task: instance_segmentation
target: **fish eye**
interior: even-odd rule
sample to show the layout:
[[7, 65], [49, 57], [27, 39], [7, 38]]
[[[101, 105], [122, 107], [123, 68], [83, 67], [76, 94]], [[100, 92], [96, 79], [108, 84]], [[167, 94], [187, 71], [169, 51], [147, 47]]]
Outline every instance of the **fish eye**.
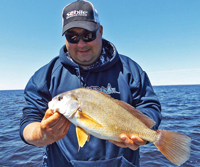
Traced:
[[62, 96], [58, 96], [58, 101], [60, 101], [64, 98]]

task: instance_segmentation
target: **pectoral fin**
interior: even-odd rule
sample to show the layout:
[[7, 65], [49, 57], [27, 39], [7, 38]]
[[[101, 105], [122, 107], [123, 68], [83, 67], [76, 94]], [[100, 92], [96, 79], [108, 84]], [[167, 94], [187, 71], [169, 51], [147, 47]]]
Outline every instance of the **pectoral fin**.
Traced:
[[94, 129], [97, 129], [103, 127], [103, 126], [92, 118], [86, 114], [82, 113], [84, 112], [79, 112], [79, 118], [83, 124], [84, 123], [87, 127]]
[[85, 130], [77, 126], [76, 129], [76, 133], [78, 141], [79, 147], [80, 150], [80, 147], [83, 147], [86, 141], [89, 141], [90, 134], [88, 134], [88, 133], [84, 131]]

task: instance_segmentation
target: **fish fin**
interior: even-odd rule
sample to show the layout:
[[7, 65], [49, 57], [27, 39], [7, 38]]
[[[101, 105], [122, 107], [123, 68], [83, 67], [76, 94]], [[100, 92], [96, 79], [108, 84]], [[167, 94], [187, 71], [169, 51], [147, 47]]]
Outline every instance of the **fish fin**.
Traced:
[[156, 122], [146, 115], [139, 111], [129, 104], [123, 101], [117, 100], [118, 99], [113, 99], [115, 102], [116, 103], [126, 110], [130, 112], [131, 114], [137, 118], [142, 122], [149, 128], [152, 128], [156, 123]]
[[90, 134], [89, 134], [83, 129], [78, 126], [76, 126], [76, 133], [78, 141], [79, 147], [78, 151], [81, 149], [79, 148], [84, 146], [86, 141], [89, 141]]
[[79, 117], [79, 118], [83, 124], [84, 123], [86, 126], [91, 127], [94, 129], [97, 129], [103, 127], [103, 126], [92, 118], [86, 114], [85, 114], [82, 112], [78, 111]]
[[190, 152], [191, 138], [187, 136], [180, 133], [169, 131], [162, 130], [158, 130], [159, 135], [158, 139], [154, 144], [168, 160], [175, 164], [179, 166], [184, 163], [188, 160], [190, 156]]

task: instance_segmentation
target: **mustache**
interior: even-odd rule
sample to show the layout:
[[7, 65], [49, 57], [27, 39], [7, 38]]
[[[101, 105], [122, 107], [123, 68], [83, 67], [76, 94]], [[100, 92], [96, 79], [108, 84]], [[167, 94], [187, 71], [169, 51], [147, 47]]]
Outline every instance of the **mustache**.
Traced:
[[82, 47], [78, 47], [77, 46], [76, 51], [85, 51], [90, 49], [90, 47], [89, 46], [86, 46]]

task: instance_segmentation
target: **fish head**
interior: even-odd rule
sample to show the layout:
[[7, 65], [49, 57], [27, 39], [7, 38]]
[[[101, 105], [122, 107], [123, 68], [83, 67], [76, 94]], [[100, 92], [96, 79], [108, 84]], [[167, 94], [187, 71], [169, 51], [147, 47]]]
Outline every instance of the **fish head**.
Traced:
[[63, 93], [56, 96], [51, 100], [48, 104], [49, 109], [54, 111], [55, 112], [57, 111], [65, 116], [66, 118], [71, 119], [78, 109], [79, 108], [79, 104], [78, 100], [74, 95], [73, 93], [69, 92], [65, 93]]

